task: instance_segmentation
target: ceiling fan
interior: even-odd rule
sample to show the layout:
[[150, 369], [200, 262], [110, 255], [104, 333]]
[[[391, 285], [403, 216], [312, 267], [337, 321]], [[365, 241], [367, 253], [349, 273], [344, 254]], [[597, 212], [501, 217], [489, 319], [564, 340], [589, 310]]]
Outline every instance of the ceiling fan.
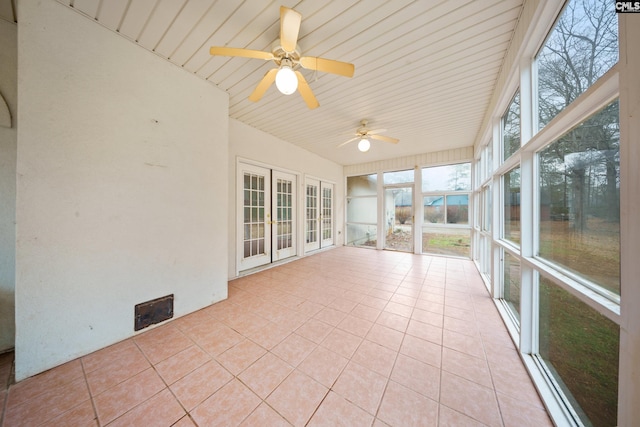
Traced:
[[271, 60], [279, 67], [271, 69], [267, 72], [249, 97], [251, 101], [257, 102], [261, 99], [269, 87], [275, 82], [277, 87], [283, 94], [288, 95], [293, 93], [298, 89], [304, 101], [310, 109], [317, 108], [319, 104], [307, 82], [301, 72], [296, 69], [298, 65], [306, 69], [321, 71], [348, 77], [352, 77], [354, 73], [354, 64], [317, 57], [301, 56], [300, 52], [297, 47], [297, 43], [302, 17], [301, 13], [281, 5], [280, 10], [280, 38], [274, 42], [271, 52], [238, 48], [222, 47], [214, 46], [210, 48], [210, 55], [242, 57], [267, 60]]
[[399, 139], [381, 135], [378, 134], [386, 131], [386, 129], [381, 129], [371, 130], [367, 129], [368, 120], [360, 120], [361, 127], [356, 130], [355, 137], [345, 142], [338, 145], [338, 148], [343, 146], [349, 143], [354, 141], [359, 140], [358, 144], [358, 148], [361, 152], [365, 152], [369, 150], [370, 146], [370, 139], [373, 139], [395, 144], [399, 143]]

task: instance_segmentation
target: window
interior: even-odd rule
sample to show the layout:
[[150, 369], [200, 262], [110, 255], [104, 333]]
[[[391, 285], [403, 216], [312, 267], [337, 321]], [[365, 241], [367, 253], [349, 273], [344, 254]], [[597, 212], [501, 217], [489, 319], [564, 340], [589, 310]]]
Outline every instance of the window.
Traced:
[[572, 0], [567, 5], [536, 58], [537, 67], [538, 115], [539, 129], [543, 127], [587, 89], [618, 61], [618, 38], [617, 17], [610, 1]]
[[422, 168], [423, 210], [423, 252], [470, 257], [470, 251], [469, 192], [471, 188], [471, 166], [469, 162], [459, 164]]
[[507, 252], [503, 250], [503, 298], [507, 306], [515, 317], [519, 324], [520, 319], [520, 298], [521, 284], [520, 263], [518, 259]]
[[503, 203], [504, 207], [504, 231], [503, 238], [513, 243], [520, 244], [520, 233], [521, 229], [520, 222], [520, 167], [516, 167], [503, 176], [504, 199]]
[[502, 118], [502, 138], [503, 160], [505, 160], [515, 153], [521, 147], [520, 122], [520, 92], [518, 91], [514, 96], [506, 112]]
[[461, 163], [461, 164], [422, 168], [422, 188], [423, 192], [467, 191], [471, 190], [471, 172], [470, 163]]
[[347, 182], [347, 245], [366, 246], [375, 248], [377, 244], [377, 174], [371, 174], [371, 175], [348, 177]]
[[620, 218], [619, 122], [618, 102], [615, 101], [577, 127], [559, 138], [538, 154], [540, 195], [539, 207], [540, 229], [539, 256], [563, 267], [580, 276], [600, 285], [609, 291], [620, 294]]
[[539, 353], [553, 379], [570, 402], [572, 407], [584, 424], [598, 427], [617, 426], [617, 409], [619, 329], [617, 325], [547, 279], [541, 278], [539, 288]]

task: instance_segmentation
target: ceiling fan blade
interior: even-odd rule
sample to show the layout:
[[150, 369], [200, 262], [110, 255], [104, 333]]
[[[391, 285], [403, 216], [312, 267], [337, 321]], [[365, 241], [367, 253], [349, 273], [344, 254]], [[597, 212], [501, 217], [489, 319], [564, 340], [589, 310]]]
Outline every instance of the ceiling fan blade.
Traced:
[[369, 134], [371, 135], [367, 135], [372, 139], [374, 139], [382, 141], [391, 143], [396, 144], [399, 142], [399, 139], [389, 137], [380, 135], [375, 135]]
[[313, 70], [336, 74], [347, 77], [352, 77], [354, 73], [355, 68], [353, 64], [339, 61], [316, 57], [301, 57], [299, 62], [302, 67]]
[[386, 129], [374, 129], [376, 130], [371, 130], [367, 131], [368, 136], [369, 135], [373, 135], [385, 132], [388, 130]]
[[299, 71], [295, 71], [298, 81], [298, 89], [303, 99], [307, 105], [309, 109], [313, 109], [318, 108], [319, 104], [307, 82], [304, 77]]
[[268, 89], [273, 83], [275, 79], [278, 69], [274, 68], [267, 71], [267, 72], [251, 94], [248, 99], [254, 102], [256, 102], [260, 100]]
[[227, 56], [242, 57], [260, 59], [269, 60], [274, 59], [273, 53], [268, 52], [241, 48], [237, 48], [223, 47], [214, 46], [210, 48], [210, 55]]
[[280, 42], [282, 47], [285, 52], [290, 53], [294, 52], [297, 44], [298, 36], [302, 17], [300, 13], [284, 6], [281, 6], [280, 11], [280, 21], [281, 25], [280, 30]]
[[347, 144], [356, 140], [361, 139], [361, 138], [362, 137], [358, 136], [338, 145], [337, 148], [339, 148]]

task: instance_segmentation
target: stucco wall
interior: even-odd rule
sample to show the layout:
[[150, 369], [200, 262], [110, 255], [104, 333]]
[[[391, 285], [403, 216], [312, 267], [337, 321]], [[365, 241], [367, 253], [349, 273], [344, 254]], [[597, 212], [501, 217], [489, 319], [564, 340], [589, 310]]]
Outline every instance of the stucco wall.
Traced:
[[0, 91], [9, 108], [12, 120], [10, 128], [0, 126], [0, 353], [10, 349], [14, 346], [15, 333], [14, 316], [15, 262], [15, 194], [16, 188], [17, 106], [17, 29], [15, 24], [0, 20], [0, 86]]
[[175, 318], [227, 297], [227, 262], [228, 96], [213, 86], [189, 74], [55, 2], [39, 2], [20, 2], [18, 15], [19, 121], [17, 160], [16, 380], [23, 378], [133, 335], [135, 304], [169, 294], [175, 294]]

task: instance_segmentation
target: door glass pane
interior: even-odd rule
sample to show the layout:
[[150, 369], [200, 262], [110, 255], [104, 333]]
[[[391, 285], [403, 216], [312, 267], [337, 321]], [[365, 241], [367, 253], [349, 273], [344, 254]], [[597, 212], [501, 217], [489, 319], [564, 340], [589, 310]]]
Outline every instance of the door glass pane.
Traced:
[[317, 197], [318, 185], [307, 185], [306, 190], [306, 219], [307, 223], [306, 232], [306, 243], [317, 242], [318, 238], [318, 229], [317, 231], [318, 223], [317, 219], [318, 217]]
[[292, 182], [288, 180], [278, 179], [277, 182], [277, 204], [276, 208], [277, 214], [277, 225], [276, 229], [277, 237], [277, 249], [279, 250], [292, 247], [292, 217]]
[[332, 238], [332, 188], [323, 186], [322, 191], [322, 239], [327, 240]]
[[257, 212], [264, 211], [264, 177], [256, 174], [245, 173], [243, 181], [244, 206], [243, 210], [244, 214], [244, 244], [243, 257], [247, 258], [264, 253], [264, 225], [263, 220]]
[[596, 427], [617, 426], [619, 338], [619, 326], [549, 280], [541, 278], [539, 288], [539, 347], [540, 355], [554, 378], [585, 425], [592, 425]]
[[572, 272], [593, 282], [616, 294], [620, 295], [620, 167], [618, 102], [615, 101], [582, 124], [561, 137], [539, 153], [539, 183], [540, 187], [539, 210], [540, 223], [539, 252], [540, 256], [564, 267]]
[[385, 206], [386, 226], [385, 248], [410, 252], [413, 252], [413, 225], [412, 188], [407, 187], [403, 188], [389, 188], [385, 189], [385, 197], [384, 202]]
[[503, 238], [517, 244], [520, 244], [520, 168], [516, 167], [503, 176], [504, 198], [504, 234]]

